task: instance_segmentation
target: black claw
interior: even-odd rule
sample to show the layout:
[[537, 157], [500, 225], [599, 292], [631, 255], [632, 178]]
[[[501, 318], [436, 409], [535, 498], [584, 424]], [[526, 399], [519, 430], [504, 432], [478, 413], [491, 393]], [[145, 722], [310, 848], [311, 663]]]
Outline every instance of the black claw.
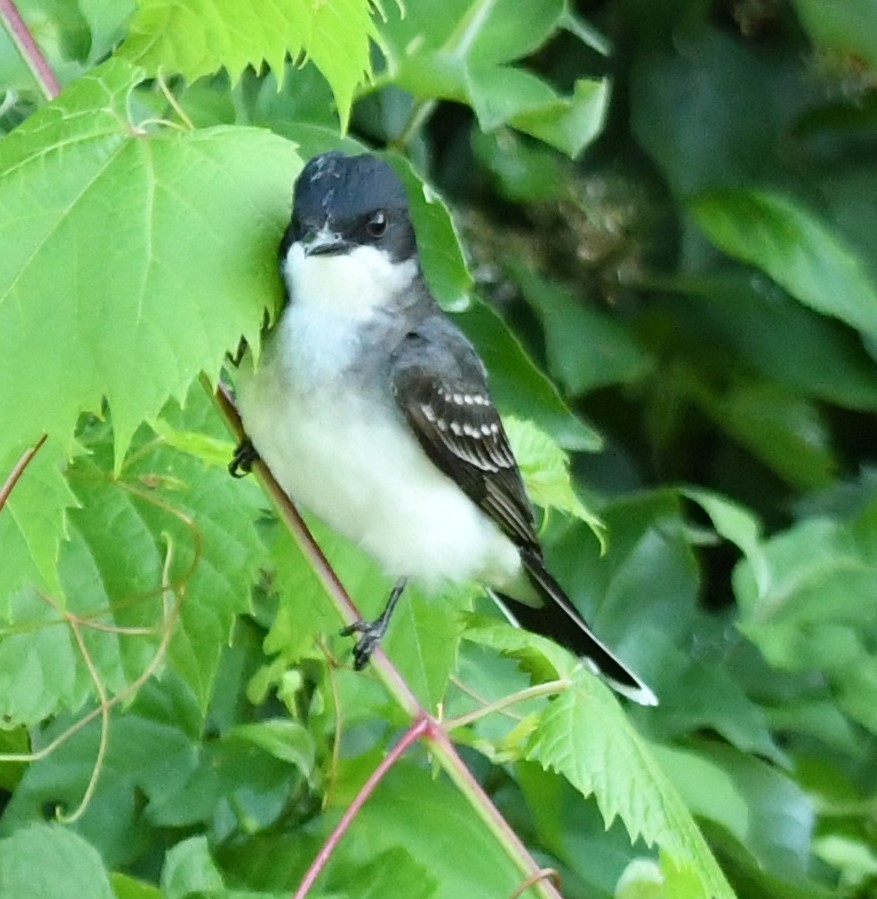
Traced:
[[245, 476], [251, 472], [253, 464], [260, 459], [258, 452], [248, 437], [245, 437], [238, 446], [228, 466], [228, 470], [232, 477], [241, 478]]
[[371, 622], [361, 620], [347, 626], [340, 631], [340, 636], [350, 636], [356, 633], [361, 635], [353, 649], [354, 669], [359, 672], [365, 668], [387, 631], [388, 619], [382, 616]]
[[340, 636], [350, 636], [356, 633], [361, 636], [353, 648], [354, 669], [359, 671], [365, 668], [374, 652], [378, 647], [388, 628], [390, 618], [407, 582], [407, 578], [401, 578], [394, 586], [387, 601], [386, 606], [380, 616], [372, 622], [361, 620], [357, 621], [343, 628], [340, 632]]

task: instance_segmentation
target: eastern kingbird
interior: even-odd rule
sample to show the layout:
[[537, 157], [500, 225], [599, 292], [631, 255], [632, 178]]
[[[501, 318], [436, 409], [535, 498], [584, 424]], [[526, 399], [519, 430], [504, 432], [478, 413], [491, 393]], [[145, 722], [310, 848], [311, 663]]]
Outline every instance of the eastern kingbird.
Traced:
[[485, 366], [466, 337], [439, 308], [423, 277], [403, 183], [388, 164], [372, 156], [330, 152], [308, 161], [295, 183], [292, 218], [280, 244], [279, 259], [288, 302], [264, 346], [257, 368], [245, 357], [237, 378], [237, 401], [248, 438], [240, 445], [229, 470], [240, 475], [260, 456], [287, 494], [372, 555], [397, 581], [382, 616], [344, 630], [361, 634], [354, 651], [355, 666], [362, 669], [386, 630], [389, 617], [409, 577], [436, 588], [443, 581], [477, 580], [500, 594], [524, 626], [553, 637], [584, 658], [620, 692], [647, 706], [658, 703], [654, 693], [598, 640], [546, 568], [531, 507], [503, 425], [490, 396]]

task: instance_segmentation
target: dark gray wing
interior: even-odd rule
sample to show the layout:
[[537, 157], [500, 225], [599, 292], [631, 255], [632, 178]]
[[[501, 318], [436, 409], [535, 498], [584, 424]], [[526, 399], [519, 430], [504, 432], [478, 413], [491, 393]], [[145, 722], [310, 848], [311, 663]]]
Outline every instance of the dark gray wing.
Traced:
[[518, 467], [499, 416], [489, 396], [484, 366], [469, 342], [451, 322], [435, 315], [407, 333], [392, 355], [390, 372], [393, 395], [415, 437], [436, 467], [458, 484], [468, 497], [482, 509], [517, 546], [538, 548], [532, 508], [525, 492]]

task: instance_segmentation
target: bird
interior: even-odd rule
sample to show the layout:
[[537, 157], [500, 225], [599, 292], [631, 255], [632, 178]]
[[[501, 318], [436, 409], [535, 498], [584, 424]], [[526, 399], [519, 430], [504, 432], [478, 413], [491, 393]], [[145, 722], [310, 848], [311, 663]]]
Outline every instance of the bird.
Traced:
[[228, 468], [232, 474], [243, 477], [260, 457], [287, 495], [373, 556], [396, 581], [382, 614], [373, 621], [360, 621], [341, 632], [360, 635], [353, 651], [355, 669], [364, 668], [386, 631], [393, 611], [410, 578], [436, 592], [446, 582], [480, 581], [504, 604], [518, 624], [563, 643], [619, 693], [643, 705], [657, 705], [655, 693], [597, 637], [546, 566], [531, 505], [503, 423], [491, 397], [486, 367], [470, 341], [438, 304], [423, 275], [405, 187], [391, 164], [372, 154], [351, 155], [332, 150], [310, 159], [294, 182], [291, 218], [279, 245], [279, 266], [287, 301], [264, 341], [258, 363], [247, 353], [239, 364], [234, 391], [245, 434]]

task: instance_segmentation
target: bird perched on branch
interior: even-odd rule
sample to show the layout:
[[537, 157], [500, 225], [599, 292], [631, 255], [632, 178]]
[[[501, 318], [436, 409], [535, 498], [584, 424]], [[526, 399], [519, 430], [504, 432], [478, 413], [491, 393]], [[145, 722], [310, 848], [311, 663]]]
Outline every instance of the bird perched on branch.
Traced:
[[280, 266], [288, 301], [255, 369], [246, 360], [237, 377], [237, 401], [248, 438], [239, 447], [229, 470], [240, 475], [260, 456], [287, 494], [368, 552], [397, 580], [384, 612], [373, 622], [359, 622], [347, 631], [360, 633], [353, 655], [357, 669], [364, 666], [387, 629], [389, 619], [409, 577], [437, 586], [440, 582], [476, 580], [495, 590], [524, 627], [553, 637], [589, 662], [616, 690], [643, 704], [657, 704], [655, 694], [595, 636], [545, 565], [530, 503], [500, 417], [491, 399], [485, 367], [470, 342], [438, 306], [422, 274], [404, 186], [390, 165], [373, 156], [330, 152], [308, 161], [295, 183], [292, 216], [280, 246]]

